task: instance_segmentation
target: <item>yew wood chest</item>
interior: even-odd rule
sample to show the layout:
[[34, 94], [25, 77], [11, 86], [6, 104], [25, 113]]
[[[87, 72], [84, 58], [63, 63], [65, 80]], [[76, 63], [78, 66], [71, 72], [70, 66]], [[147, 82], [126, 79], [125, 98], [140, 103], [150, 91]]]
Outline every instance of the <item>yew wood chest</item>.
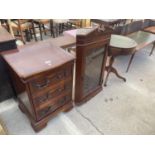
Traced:
[[45, 127], [49, 119], [53, 116], [57, 114], [62, 111], [69, 111], [72, 107], [72, 93], [73, 73], [74, 57], [62, 49], [53, 45], [52, 43], [48, 42], [39, 42], [34, 44], [22, 46], [17, 50], [12, 50], [1, 54], [4, 59], [8, 64], [15, 90], [17, 94], [17, 98], [19, 102], [19, 108], [28, 116], [35, 131], [38, 131]]

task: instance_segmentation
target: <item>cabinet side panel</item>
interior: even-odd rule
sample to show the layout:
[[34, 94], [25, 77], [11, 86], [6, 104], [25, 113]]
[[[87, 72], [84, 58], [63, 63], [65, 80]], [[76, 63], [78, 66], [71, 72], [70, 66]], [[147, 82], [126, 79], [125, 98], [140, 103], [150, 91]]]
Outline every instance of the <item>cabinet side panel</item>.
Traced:
[[13, 70], [9, 69], [10, 71], [11, 76], [13, 83], [14, 88], [16, 92], [17, 97], [20, 102], [20, 103], [24, 104], [24, 105], [27, 109], [32, 117], [34, 118], [34, 115], [32, 107], [30, 101], [28, 94], [27, 87], [26, 89], [26, 84], [21, 81], [21, 80]]

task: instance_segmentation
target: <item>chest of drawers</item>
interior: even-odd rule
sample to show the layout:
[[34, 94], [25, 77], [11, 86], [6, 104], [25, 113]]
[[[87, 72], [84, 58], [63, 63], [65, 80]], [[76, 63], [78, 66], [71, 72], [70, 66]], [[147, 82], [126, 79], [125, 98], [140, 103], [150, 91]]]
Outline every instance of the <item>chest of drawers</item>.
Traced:
[[62, 49], [53, 45], [49, 42], [39, 42], [34, 44], [28, 45], [21, 47], [17, 50], [7, 52], [2, 54], [3, 58], [7, 62], [17, 95], [17, 98], [19, 102], [19, 108], [28, 116], [35, 131], [38, 131], [45, 127], [49, 119], [55, 115], [62, 111], [67, 111], [72, 108], [72, 93], [73, 73], [74, 57]]

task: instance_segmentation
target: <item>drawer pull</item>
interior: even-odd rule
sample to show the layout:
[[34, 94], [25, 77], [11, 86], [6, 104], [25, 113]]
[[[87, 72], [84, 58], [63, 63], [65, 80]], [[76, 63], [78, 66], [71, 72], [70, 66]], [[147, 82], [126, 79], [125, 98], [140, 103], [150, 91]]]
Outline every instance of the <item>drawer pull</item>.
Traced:
[[40, 115], [43, 116], [47, 114], [48, 114], [52, 107], [49, 107], [45, 109], [40, 112]]
[[71, 90], [72, 88], [72, 84], [70, 83], [66, 85], [65, 86], [65, 90]]
[[54, 97], [58, 95], [60, 94], [58, 93], [60, 93], [65, 89], [63, 88], [59, 88], [54, 91], [49, 92], [48, 94], [48, 98]]
[[53, 97], [55, 97], [59, 95], [64, 91], [72, 90], [71, 87], [72, 89], [72, 84], [70, 83], [64, 86], [61, 86], [59, 87], [53, 91], [51, 91], [47, 93], [46, 94], [41, 96], [41, 97], [36, 98], [36, 103], [40, 103], [45, 102]]
[[65, 70], [65, 75], [66, 77], [70, 75], [71, 75], [72, 71], [69, 69], [67, 70]]
[[[46, 116], [52, 109], [55, 110], [56, 110], [53, 105], [51, 106], [50, 106], [45, 109], [40, 111], [39, 114], [41, 117]], [[71, 98], [70, 96], [66, 96], [62, 98], [57, 101], [57, 103], [58, 107], [64, 105], [62, 104], [66, 104], [64, 103], [68, 101], [72, 99]]]
[[59, 79], [61, 79], [65, 76], [62, 74], [61, 74], [57, 75], [58, 80]]
[[36, 103], [40, 103], [44, 102], [48, 100], [48, 96], [46, 95], [39, 97], [36, 99]]
[[35, 84], [37, 83], [33, 84], [33, 85], [39, 89], [42, 89], [48, 86], [50, 82], [50, 80], [48, 79], [44, 82], [46, 83], [39, 83]]

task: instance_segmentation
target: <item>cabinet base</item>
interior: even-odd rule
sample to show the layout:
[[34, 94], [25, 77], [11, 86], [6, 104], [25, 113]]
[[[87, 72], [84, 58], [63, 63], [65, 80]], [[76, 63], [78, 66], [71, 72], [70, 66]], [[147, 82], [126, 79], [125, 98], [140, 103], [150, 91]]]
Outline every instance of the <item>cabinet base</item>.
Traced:
[[65, 112], [69, 111], [73, 108], [72, 101], [68, 103], [63, 106], [62, 106], [52, 113], [42, 119], [38, 121], [34, 120], [30, 114], [27, 109], [22, 102], [19, 102], [19, 107], [22, 112], [26, 114], [29, 119], [31, 123], [31, 125], [35, 132], [39, 132], [41, 130], [46, 127], [49, 120], [56, 115], [61, 112]]
[[99, 87], [91, 93], [90, 93], [86, 96], [82, 98], [79, 98], [79, 96], [76, 100], [75, 98], [75, 105], [79, 106], [83, 104], [95, 96], [101, 91], [102, 91], [102, 86]]

